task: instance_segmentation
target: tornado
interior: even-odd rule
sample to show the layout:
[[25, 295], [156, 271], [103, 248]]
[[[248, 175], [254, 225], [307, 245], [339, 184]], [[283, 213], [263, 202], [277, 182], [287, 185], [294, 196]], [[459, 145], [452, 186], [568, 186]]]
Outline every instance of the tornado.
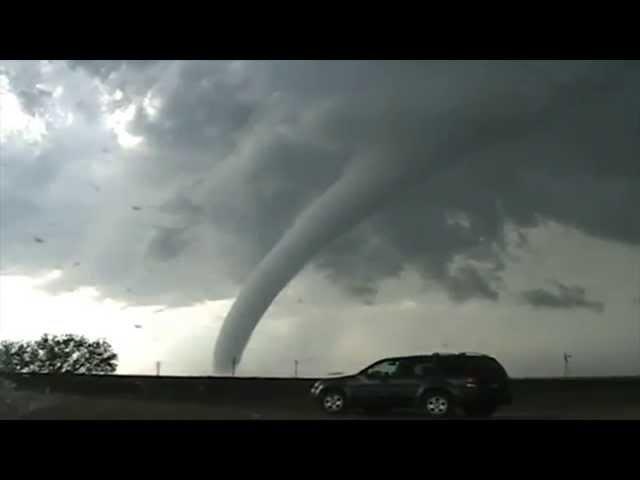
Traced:
[[391, 161], [363, 161], [354, 162], [339, 179], [304, 211], [252, 273], [227, 315], [217, 339], [214, 354], [214, 371], [221, 375], [229, 374], [240, 361], [245, 348], [260, 319], [278, 294], [301, 269], [327, 244], [359, 223], [411, 178], [410, 172], [414, 170], [411, 162]]

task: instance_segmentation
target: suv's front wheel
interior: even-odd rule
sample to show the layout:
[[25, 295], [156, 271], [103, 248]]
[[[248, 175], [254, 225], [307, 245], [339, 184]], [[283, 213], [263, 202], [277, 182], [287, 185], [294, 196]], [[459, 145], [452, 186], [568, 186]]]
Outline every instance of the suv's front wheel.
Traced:
[[334, 389], [323, 394], [321, 398], [321, 404], [323, 409], [326, 413], [335, 414], [343, 412], [345, 408], [346, 404], [346, 399], [343, 393]]
[[428, 392], [423, 396], [422, 403], [423, 410], [431, 417], [438, 418], [443, 418], [448, 416], [453, 410], [451, 398], [447, 393], [439, 391], [434, 391], [432, 392]]

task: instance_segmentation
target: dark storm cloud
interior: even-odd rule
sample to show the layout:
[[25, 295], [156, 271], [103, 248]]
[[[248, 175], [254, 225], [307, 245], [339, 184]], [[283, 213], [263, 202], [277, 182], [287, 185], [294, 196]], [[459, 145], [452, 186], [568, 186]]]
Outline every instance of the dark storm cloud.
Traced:
[[499, 250], [492, 245], [493, 240], [503, 242], [502, 233], [493, 231], [494, 227], [488, 227], [480, 216], [470, 216], [469, 227], [448, 222], [448, 208], [430, 204], [429, 199], [415, 193], [407, 197], [403, 197], [362, 225], [330, 245], [319, 257], [315, 264], [326, 269], [337, 279], [358, 279], [361, 283], [373, 286], [382, 278], [399, 275], [405, 267], [410, 267], [422, 273], [426, 279], [435, 279], [450, 291], [452, 300], [464, 301], [475, 297], [497, 299], [495, 293], [470, 265], [454, 274], [449, 267], [456, 255], [463, 255], [468, 259], [491, 263], [496, 270], [501, 270], [504, 266]]
[[361, 299], [363, 303], [369, 305], [373, 305], [378, 291], [376, 287], [366, 284], [352, 284], [347, 287], [347, 291], [352, 294]]
[[185, 237], [185, 233], [184, 229], [165, 227], [155, 227], [156, 231], [147, 248], [147, 254], [153, 259], [159, 261], [165, 261], [179, 256], [188, 246], [188, 241]]
[[526, 302], [535, 307], [546, 308], [573, 309], [579, 308], [588, 309], [598, 313], [602, 313], [605, 307], [603, 302], [590, 300], [586, 299], [586, 289], [579, 286], [568, 286], [556, 281], [554, 283], [555, 291], [551, 291], [546, 289], [541, 288], [525, 291], [521, 293], [522, 297]]
[[470, 299], [475, 298], [497, 301], [499, 297], [498, 291], [493, 288], [489, 281], [482, 276], [476, 269], [470, 266], [465, 266], [453, 275], [448, 278], [446, 284], [450, 295], [453, 300], [457, 302], [462, 302]]
[[[472, 298], [496, 299], [506, 242], [504, 226], [532, 227], [547, 219], [574, 226], [590, 234], [631, 244], [640, 243], [639, 224], [634, 205], [640, 204], [638, 114], [640, 103], [637, 62], [278, 62], [103, 62], [73, 62], [74, 72], [88, 72], [124, 94], [123, 104], [132, 100], [139, 108], [129, 131], [145, 138], [143, 150], [125, 154], [112, 146], [113, 160], [123, 163], [120, 195], [131, 191], [127, 206], [115, 201], [107, 188], [102, 191], [104, 205], [138, 215], [167, 214], [166, 229], [145, 228], [131, 220], [117, 222], [119, 230], [109, 232], [109, 246], [87, 247], [87, 255], [121, 260], [86, 262], [91, 279], [80, 272], [63, 280], [69, 288], [83, 282], [104, 286], [107, 293], [126, 282], [144, 283], [145, 299], [174, 295], [175, 301], [211, 298], [222, 275], [241, 283], [309, 205], [343, 174], [354, 158], [379, 155], [411, 166], [456, 160], [458, 164], [427, 183], [416, 183], [384, 197], [378, 211], [328, 246], [313, 260], [333, 281], [366, 300], [374, 297], [378, 283], [410, 266], [445, 287], [456, 302]], [[41, 191], [58, 177], [43, 152], [35, 170], [16, 170], [12, 181], [28, 193], [27, 177]], [[450, 269], [456, 257], [494, 265], [492, 274], [472, 268]], [[133, 212], [129, 207], [143, 202], [132, 195], [142, 188], [158, 210]], [[42, 80], [42, 73], [22, 74], [26, 92]], [[158, 114], [150, 114], [142, 106], [147, 95], [159, 98]], [[210, 275], [201, 257], [225, 260]], [[88, 96], [75, 99], [92, 113], [98, 109]], [[130, 266], [144, 262], [150, 276], [137, 275]], [[178, 268], [180, 283], [160, 278]], [[469, 222], [455, 223], [450, 218], [462, 213]], [[14, 199], [15, 211], [27, 206]], [[102, 143], [94, 148], [104, 158]]]
[[[428, 186], [420, 186], [398, 198], [367, 222], [393, 247], [397, 270], [403, 264], [409, 264], [443, 280], [447, 278], [447, 265], [455, 255], [477, 251], [478, 258], [494, 262], [497, 269], [501, 264], [500, 249], [505, 247], [504, 228], [507, 224], [523, 227], [536, 226], [543, 218], [574, 226], [590, 234], [629, 243], [638, 244], [640, 223], [634, 207], [640, 201], [640, 189], [637, 158], [640, 150], [634, 119], [638, 110], [637, 88], [624, 84], [623, 89], [617, 93], [607, 92], [603, 99], [593, 94], [583, 110], [575, 107], [549, 118], [549, 126], [541, 126], [513, 142], [498, 143], [490, 151], [475, 154], [477, 161], [444, 175]], [[470, 228], [453, 228], [447, 225], [444, 213], [451, 210], [465, 211], [470, 220]], [[370, 229], [354, 230], [353, 235], [366, 231], [354, 244], [366, 243], [371, 236]], [[333, 262], [333, 268], [348, 275], [350, 270], [340, 262]], [[519, 232], [519, 244], [525, 244], [526, 238]], [[354, 248], [353, 256], [360, 256], [360, 250]], [[373, 265], [363, 259], [362, 265]]]

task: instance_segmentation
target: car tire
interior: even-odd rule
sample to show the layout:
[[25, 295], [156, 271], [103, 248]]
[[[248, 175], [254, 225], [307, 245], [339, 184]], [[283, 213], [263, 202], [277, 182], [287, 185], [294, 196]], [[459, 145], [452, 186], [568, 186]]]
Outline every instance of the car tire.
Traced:
[[437, 390], [427, 392], [422, 396], [421, 403], [422, 410], [431, 418], [445, 418], [451, 415], [454, 410], [453, 402], [451, 396], [445, 392]]
[[474, 418], [489, 418], [494, 414], [497, 409], [497, 405], [488, 404], [490, 405], [475, 405], [466, 407], [464, 410], [466, 416]]
[[331, 390], [322, 394], [321, 399], [321, 406], [325, 413], [335, 415], [344, 412], [346, 407], [346, 398], [343, 392], [336, 390]]

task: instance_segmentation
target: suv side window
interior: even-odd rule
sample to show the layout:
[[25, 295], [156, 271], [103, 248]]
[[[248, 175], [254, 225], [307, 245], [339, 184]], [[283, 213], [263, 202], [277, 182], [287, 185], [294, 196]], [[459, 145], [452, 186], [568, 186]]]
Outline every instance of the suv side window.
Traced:
[[428, 377], [436, 375], [438, 371], [435, 364], [432, 360], [427, 360], [425, 361], [420, 361], [415, 364], [413, 370], [414, 376], [419, 378]]
[[413, 359], [406, 358], [408, 359], [401, 359], [399, 362], [398, 368], [395, 375], [397, 378], [410, 379], [417, 377], [415, 373], [416, 361]]
[[395, 376], [398, 371], [399, 366], [400, 362], [397, 360], [387, 360], [378, 363], [369, 368], [365, 373], [367, 377], [377, 378], [382, 377], [390, 377]]
[[454, 356], [448, 357], [444, 356], [437, 359], [438, 365], [443, 372], [448, 376], [457, 377], [461, 377], [467, 375], [467, 369], [466, 358]]

